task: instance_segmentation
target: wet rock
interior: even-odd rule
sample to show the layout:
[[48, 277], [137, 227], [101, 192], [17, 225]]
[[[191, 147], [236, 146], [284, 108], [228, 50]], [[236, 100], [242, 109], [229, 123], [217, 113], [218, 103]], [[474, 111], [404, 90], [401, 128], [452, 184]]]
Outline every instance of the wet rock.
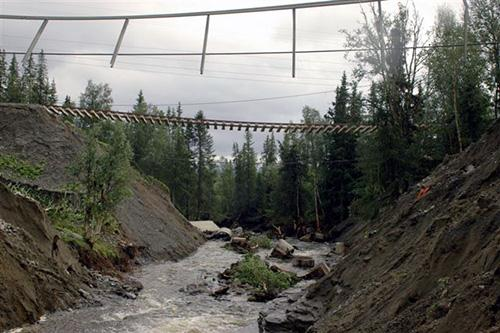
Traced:
[[319, 279], [323, 277], [329, 273], [330, 272], [330, 268], [324, 263], [320, 263], [307, 273], [304, 277], [304, 279]]
[[247, 238], [241, 237], [233, 237], [231, 240], [231, 246], [236, 252], [245, 254], [249, 252], [254, 252], [258, 249], [258, 245], [252, 245]]
[[211, 292], [211, 296], [217, 297], [228, 294], [230, 287], [231, 286], [224, 286], [217, 288]]
[[230, 241], [232, 237], [232, 231], [228, 228], [220, 228], [219, 230], [213, 233], [209, 236], [208, 235], [208, 239], [213, 240], [217, 240]]
[[316, 232], [314, 235], [314, 240], [318, 242], [322, 242], [325, 241], [325, 236], [324, 234], [320, 232]]
[[310, 256], [299, 255], [295, 255], [293, 258], [293, 266], [297, 267], [306, 268], [311, 268], [315, 266], [315, 260]]
[[304, 332], [314, 323], [318, 320], [319, 315], [322, 311], [319, 305], [303, 299], [300, 289], [296, 289], [283, 295], [268, 303], [265, 309], [259, 313], [258, 323], [260, 332], [273, 333], [300, 333]]
[[345, 255], [345, 243], [341, 242], [336, 242], [335, 245], [335, 254], [342, 256]]
[[141, 282], [138, 280], [129, 276], [128, 278], [127, 276], [123, 282], [123, 287], [126, 291], [131, 292], [137, 294], [144, 288]]
[[312, 234], [307, 234], [301, 237], [300, 238], [299, 240], [305, 242], [311, 242], [312, 240]]
[[294, 247], [284, 240], [280, 239], [277, 243], [272, 252], [271, 253], [271, 257], [275, 257], [285, 259], [292, 258], [293, 253], [295, 249]]
[[244, 231], [242, 227], [238, 227], [234, 229], [232, 230], [234, 231], [232, 231], [234, 235], [238, 236], [242, 235]]
[[180, 289], [181, 292], [184, 292], [192, 296], [201, 294], [205, 293], [209, 293], [209, 290], [207, 286], [203, 284], [190, 284], [185, 287]]

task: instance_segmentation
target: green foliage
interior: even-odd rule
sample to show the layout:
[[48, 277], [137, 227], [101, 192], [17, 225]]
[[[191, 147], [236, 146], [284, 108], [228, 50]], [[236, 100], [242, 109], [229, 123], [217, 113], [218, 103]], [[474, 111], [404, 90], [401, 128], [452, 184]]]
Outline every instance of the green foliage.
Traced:
[[115, 245], [109, 243], [101, 239], [100, 239], [95, 242], [95, 243], [93, 247], [93, 250], [97, 253], [106, 258], [111, 259], [115, 259], [119, 257], [119, 253], [118, 250]]
[[[213, 213], [214, 188], [216, 172], [214, 161], [214, 146], [213, 139], [205, 125], [201, 124], [199, 121], [193, 125], [189, 125], [186, 131], [186, 134], [193, 159], [195, 168], [194, 198], [193, 217], [198, 220], [203, 219], [209, 219]], [[205, 118], [203, 112], [199, 111], [195, 116], [195, 120], [201, 121]]]
[[249, 241], [252, 245], [256, 245], [260, 248], [265, 249], [271, 249], [273, 245], [272, 240], [266, 235], [265, 235], [261, 234], [263, 235], [259, 235], [251, 236], [249, 240]]
[[257, 174], [256, 165], [256, 155], [253, 146], [254, 142], [251, 132], [246, 131], [244, 135], [244, 141], [241, 150], [236, 146], [235, 146], [233, 154], [234, 160], [235, 182], [235, 205], [238, 212], [248, 216], [254, 214], [256, 199]]
[[[132, 155], [131, 149], [127, 140], [122, 126], [107, 122], [97, 124], [90, 132], [85, 149], [71, 168], [72, 174], [79, 179], [78, 189], [83, 203], [85, 234], [86, 239], [91, 245], [95, 243], [104, 226], [113, 219], [112, 215], [116, 206], [130, 194], [129, 186], [130, 176], [130, 162]], [[103, 140], [107, 145], [103, 147], [98, 144], [98, 139]]]
[[265, 262], [256, 255], [249, 254], [245, 256], [244, 260], [240, 261], [235, 268], [235, 274], [234, 278], [239, 282], [250, 285], [258, 290], [266, 292], [270, 291], [274, 291], [278, 292], [289, 288], [297, 282], [296, 276], [294, 275], [282, 272], [274, 272], [269, 268], [267, 266]]
[[13, 103], [19, 103], [23, 102], [23, 96], [21, 84], [21, 77], [19, 73], [19, 69], [17, 61], [15, 54], [11, 59], [10, 65], [9, 65], [7, 77], [6, 81], [5, 96], [4, 98], [6, 102]]
[[279, 153], [281, 162], [278, 171], [278, 185], [275, 194], [274, 206], [273, 211], [278, 217], [293, 221], [300, 223], [304, 216], [305, 196], [304, 184], [307, 171], [307, 165], [304, 156], [303, 141], [296, 133], [286, 133], [283, 141], [279, 145]]
[[91, 80], [89, 80], [86, 87], [84, 92], [80, 96], [80, 107], [83, 108], [93, 110], [110, 110], [113, 102], [113, 99], [111, 95], [112, 91], [107, 83], [95, 83]]
[[8, 175], [11, 175], [15, 177], [19, 177], [23, 179], [31, 180], [35, 180], [42, 175], [44, 169], [43, 165], [32, 164], [17, 157], [13, 155], [0, 154], [0, 174], [5, 173]]
[[235, 212], [234, 192], [235, 190], [235, 179], [233, 163], [230, 161], [224, 160], [223, 164], [217, 175], [214, 192], [215, 190], [216, 219], [219, 220], [232, 216]]
[[0, 102], [6, 102], [7, 100], [7, 63], [5, 53], [5, 51], [0, 49]]

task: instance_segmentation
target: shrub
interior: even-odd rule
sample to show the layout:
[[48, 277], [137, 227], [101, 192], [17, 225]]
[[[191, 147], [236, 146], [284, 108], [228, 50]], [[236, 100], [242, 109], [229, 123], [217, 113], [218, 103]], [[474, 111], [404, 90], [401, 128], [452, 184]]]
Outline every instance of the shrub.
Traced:
[[[131, 193], [129, 188], [131, 171], [130, 163], [132, 156], [131, 148], [127, 140], [122, 126], [108, 122], [96, 124], [91, 130], [87, 139], [87, 144], [81, 156], [71, 168], [73, 175], [78, 177], [79, 183], [76, 188], [81, 198], [84, 213], [85, 237], [91, 248], [99, 237], [103, 228], [107, 223], [113, 219], [113, 212], [116, 206]], [[106, 146], [102, 147], [98, 139], [105, 141]]]
[[258, 256], [249, 254], [245, 256], [244, 260], [238, 263], [235, 269], [235, 273], [234, 278], [238, 280], [239, 282], [247, 284], [261, 291], [268, 292], [279, 292], [291, 287], [297, 282], [297, 278], [294, 274], [290, 274], [282, 272], [275, 272], [270, 269], [263, 260], [261, 260]]
[[43, 165], [32, 164], [26, 161], [20, 159], [12, 155], [0, 154], [0, 174], [5, 173], [9, 174], [13, 176], [18, 177], [25, 179], [32, 180], [36, 180], [43, 172]]
[[259, 248], [267, 249], [271, 249], [272, 247], [272, 240], [266, 235], [258, 235], [256, 236], [251, 236], [249, 240], [252, 245], [258, 245]]

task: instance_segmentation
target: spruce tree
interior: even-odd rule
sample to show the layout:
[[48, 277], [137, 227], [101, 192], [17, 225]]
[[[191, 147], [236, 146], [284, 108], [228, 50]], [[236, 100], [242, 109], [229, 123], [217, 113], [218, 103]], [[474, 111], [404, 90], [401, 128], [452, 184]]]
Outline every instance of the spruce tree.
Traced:
[[62, 106], [66, 108], [75, 108], [76, 106], [76, 104], [72, 101], [70, 96], [68, 95], [66, 95], [64, 102]]
[[7, 76], [8, 78], [7, 71], [7, 66], [5, 54], [4, 50], [0, 50], [0, 102], [6, 102], [7, 100]]
[[229, 218], [233, 215], [235, 207], [234, 206], [235, 182], [235, 178], [233, 164], [231, 161], [224, 159], [221, 167], [218, 173], [217, 180], [215, 184], [215, 199], [216, 213], [217, 220], [221, 220]]
[[194, 189], [194, 212], [193, 216], [197, 219], [203, 219], [210, 218], [213, 211], [212, 202], [213, 202], [215, 174], [214, 155], [213, 140], [206, 126], [201, 123], [205, 118], [203, 112], [199, 110], [194, 119], [198, 122], [187, 129], [190, 140], [191, 151], [194, 157], [195, 165], [196, 179]]
[[21, 79], [19, 75], [18, 63], [15, 55], [13, 55], [9, 67], [6, 86], [6, 102], [13, 103], [23, 103], [23, 96], [21, 84]]
[[[325, 155], [321, 167], [322, 172], [321, 193], [326, 222], [330, 226], [339, 223], [349, 216], [349, 207], [354, 198], [354, 186], [355, 182], [359, 176], [355, 166], [356, 152], [356, 138], [353, 134], [347, 133], [329, 133], [325, 135]], [[325, 117], [326, 121], [334, 125], [353, 125], [360, 124], [362, 111], [362, 100], [360, 95], [357, 91], [356, 84], [353, 84], [350, 93], [348, 85], [347, 76], [344, 72], [340, 85], [336, 90], [335, 100]]]
[[[133, 151], [133, 159], [136, 164], [140, 166], [140, 161], [144, 158], [146, 149], [152, 133], [150, 125], [141, 123], [133, 123], [128, 127], [127, 132], [128, 137]], [[137, 98], [136, 103], [133, 107], [133, 113], [137, 115], [144, 115], [148, 113], [148, 105], [145, 98], [142, 90], [140, 90]]]
[[26, 103], [39, 104], [37, 98], [37, 91], [36, 87], [37, 73], [36, 74], [37, 67], [35, 63], [32, 54], [25, 63], [22, 64], [23, 71], [21, 79], [21, 84], [23, 95], [22, 103]]
[[55, 83], [54, 81], [52, 86], [49, 81], [47, 65], [45, 56], [42, 50], [38, 57], [38, 62], [35, 69], [35, 75], [33, 87], [34, 93], [34, 102], [41, 105], [49, 105], [56, 102], [55, 100], [56, 98]]
[[273, 211], [278, 214], [277, 218], [283, 220], [287, 223], [293, 221], [297, 224], [303, 224], [304, 220], [304, 208], [305, 204], [304, 189], [304, 185], [307, 169], [302, 153], [303, 153], [302, 140], [294, 133], [287, 133], [279, 146], [280, 164], [279, 171], [278, 188], [276, 194], [275, 206]]
[[255, 215], [256, 211], [257, 182], [256, 155], [253, 146], [253, 138], [250, 131], [246, 131], [244, 135], [244, 142], [241, 149], [237, 151], [237, 155], [235, 160], [236, 166], [235, 172], [237, 200], [237, 207], [238, 211], [248, 217]]
[[257, 179], [257, 207], [265, 217], [269, 218], [275, 215], [273, 211], [274, 204], [273, 202], [276, 193], [278, 177], [278, 161], [277, 157], [278, 149], [274, 136], [271, 132], [271, 135], [266, 136], [261, 156], [262, 166], [259, 171]]

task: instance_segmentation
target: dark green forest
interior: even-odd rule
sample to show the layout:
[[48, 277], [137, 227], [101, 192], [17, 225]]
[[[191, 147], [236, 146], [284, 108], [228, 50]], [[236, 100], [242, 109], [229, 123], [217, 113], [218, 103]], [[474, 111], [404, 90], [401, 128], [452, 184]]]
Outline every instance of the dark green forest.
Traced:
[[[337, 87], [329, 110], [318, 110], [305, 106], [302, 111], [303, 123], [364, 124], [376, 125], [378, 130], [370, 134], [339, 133], [335, 134], [288, 133], [278, 139], [271, 134], [266, 137], [263, 147], [255, 147], [252, 132], [243, 132], [242, 143], [234, 143], [232, 157], [215, 157], [213, 138], [205, 126], [171, 127], [137, 124], [118, 127], [127, 138], [132, 152], [132, 164], [144, 174], [154, 177], [168, 185], [174, 205], [190, 220], [234, 221], [246, 226], [261, 225], [313, 226], [316, 230], [326, 232], [352, 215], [367, 220], [375, 217], [380, 209], [424, 178], [448, 155], [459, 153], [475, 142], [493, 121], [498, 118], [500, 71], [500, 23], [497, 19], [500, 11], [500, 4], [495, 0], [471, 0], [470, 13], [456, 13], [446, 8], [441, 8], [430, 33], [424, 32], [421, 17], [410, 7], [401, 6], [395, 15], [380, 15], [375, 7], [364, 13], [364, 22], [356, 29], [344, 32], [346, 48], [362, 50], [345, 55], [356, 65], [353, 72], [344, 74]], [[56, 84], [48, 78], [46, 61], [43, 53], [20, 66], [15, 58], [0, 53], [0, 101], [49, 105], [57, 103]], [[112, 91], [108, 84], [89, 81], [86, 89], [79, 97], [79, 108], [110, 110], [113, 104]], [[155, 114], [176, 117], [183, 115], [182, 105], [164, 110], [148, 103], [141, 89], [132, 112], [139, 114]], [[361, 80], [371, 83], [367, 92], [358, 87]], [[77, 106], [67, 95], [63, 106]], [[77, 120], [77, 125], [85, 129], [93, 125]], [[204, 119], [204, 111], [199, 111], [194, 118]]]

